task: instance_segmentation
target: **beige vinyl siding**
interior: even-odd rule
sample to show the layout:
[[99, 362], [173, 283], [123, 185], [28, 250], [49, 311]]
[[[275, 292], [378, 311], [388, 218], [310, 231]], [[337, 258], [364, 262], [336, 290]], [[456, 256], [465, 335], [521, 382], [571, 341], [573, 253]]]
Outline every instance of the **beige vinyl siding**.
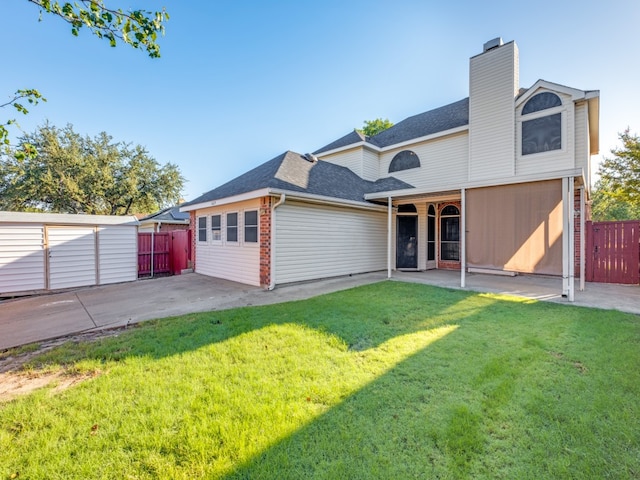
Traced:
[[385, 269], [387, 256], [386, 243], [387, 239], [386, 220], [386, 213], [365, 210], [315, 205], [288, 201], [276, 210], [276, 241], [275, 256], [276, 260], [275, 281], [279, 284], [380, 270]]
[[[574, 106], [570, 96], [557, 92], [553, 92], [561, 98], [563, 106], [522, 116], [521, 112], [526, 102], [519, 106], [516, 112], [516, 150], [517, 154], [516, 165], [516, 176], [535, 174], [574, 168], [576, 166], [574, 158], [575, 146]], [[528, 120], [550, 115], [561, 112], [561, 119], [562, 149], [521, 156], [522, 146], [522, 122]], [[540, 90], [537, 94], [547, 90]]]
[[15, 292], [45, 289], [45, 270], [44, 227], [40, 225], [0, 225], [0, 295]]
[[379, 167], [380, 163], [379, 154], [375, 152], [365, 149], [363, 149], [362, 178], [371, 181], [375, 181], [379, 179]]
[[469, 134], [470, 162], [468, 174], [471, 181], [510, 176], [514, 174], [514, 101], [518, 87], [517, 68], [518, 54], [516, 44], [512, 42], [472, 58], [470, 62], [470, 109]]
[[[392, 176], [408, 183], [417, 188], [435, 188], [444, 185], [452, 185], [464, 183], [467, 178], [468, 154], [468, 136], [466, 131], [453, 135], [389, 151], [382, 154], [380, 162], [380, 177]], [[394, 156], [402, 150], [410, 150], [417, 154], [420, 160], [421, 167], [392, 173], [388, 173], [389, 166]]]
[[133, 281], [137, 280], [137, 233], [135, 228], [123, 226], [119, 227], [100, 227], [98, 231], [99, 273], [99, 284], [107, 284], [121, 282]]
[[363, 147], [356, 147], [358, 148], [351, 149], [327, 156], [319, 156], [322, 160], [341, 166], [348, 168], [359, 176], [363, 176]]
[[[196, 218], [204, 216], [208, 217], [207, 224], [207, 242], [197, 242], [197, 228], [196, 232], [196, 272], [202, 274], [255, 286], [260, 286], [259, 259], [260, 252], [259, 243], [244, 243], [244, 211], [251, 210], [259, 210], [260, 200], [254, 199], [247, 201], [199, 210], [196, 213]], [[238, 213], [238, 242], [226, 242], [226, 213]], [[211, 241], [211, 230], [210, 215], [221, 215], [222, 241]]]
[[590, 149], [588, 129], [588, 113], [587, 102], [581, 102], [575, 106], [575, 167], [583, 169], [588, 180], [590, 177], [590, 158], [589, 151]]
[[95, 231], [94, 227], [54, 227], [48, 226], [46, 230], [47, 240], [49, 251], [49, 289], [56, 289], [96, 285], [96, 254]]

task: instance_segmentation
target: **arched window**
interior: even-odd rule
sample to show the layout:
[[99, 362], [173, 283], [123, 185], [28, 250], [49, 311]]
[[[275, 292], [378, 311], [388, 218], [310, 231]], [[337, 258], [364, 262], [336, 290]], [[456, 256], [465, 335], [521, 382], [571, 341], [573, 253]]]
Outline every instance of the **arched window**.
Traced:
[[398, 213], [417, 213], [417, 209], [414, 204], [402, 204], [398, 206]]
[[454, 205], [448, 205], [442, 209], [440, 216], [440, 256], [441, 260], [455, 261], [459, 261], [460, 219], [459, 209]]
[[395, 155], [392, 160], [389, 166], [388, 173], [390, 173], [420, 167], [420, 161], [418, 156], [413, 152], [408, 150], [404, 150]]
[[527, 101], [522, 111], [522, 115], [525, 115], [539, 111], [556, 107], [562, 105], [562, 101], [556, 94], [549, 92], [543, 92], [533, 96]]
[[[527, 155], [562, 149], [562, 113], [558, 112], [545, 116], [539, 116], [522, 122], [522, 155]], [[557, 107], [562, 107], [562, 102], [559, 96], [550, 92], [542, 92], [529, 99], [524, 106], [522, 112], [523, 116], [550, 109], [554, 109], [557, 112]]]

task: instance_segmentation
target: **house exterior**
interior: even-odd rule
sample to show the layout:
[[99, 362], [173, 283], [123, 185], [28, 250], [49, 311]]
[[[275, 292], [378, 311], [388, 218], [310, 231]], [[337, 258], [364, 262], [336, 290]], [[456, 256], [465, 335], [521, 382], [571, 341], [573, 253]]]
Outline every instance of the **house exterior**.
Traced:
[[147, 232], [153, 232], [157, 233], [162, 232], [166, 232], [178, 230], [189, 230], [190, 216], [188, 212], [181, 212], [179, 206], [173, 206], [161, 210], [152, 214], [139, 219], [139, 226], [138, 230], [142, 233]]
[[562, 276], [564, 294], [572, 300], [575, 277], [584, 285], [584, 223], [589, 217], [588, 203], [591, 156], [598, 153], [599, 91], [581, 90], [542, 80], [525, 89], [519, 87], [519, 57], [517, 44], [496, 39], [484, 44], [483, 52], [470, 59], [468, 98], [406, 119], [370, 138], [354, 131], [307, 155], [287, 152], [180, 207], [190, 215], [193, 232], [196, 272], [269, 288], [279, 284], [379, 270], [406, 270], [459, 269], [463, 287], [467, 271], [512, 275], [520, 273]]

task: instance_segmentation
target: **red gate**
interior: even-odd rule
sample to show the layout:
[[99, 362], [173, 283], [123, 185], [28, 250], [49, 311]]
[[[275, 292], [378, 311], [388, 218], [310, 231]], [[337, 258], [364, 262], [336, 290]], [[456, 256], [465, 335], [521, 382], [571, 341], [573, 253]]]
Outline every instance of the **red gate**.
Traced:
[[179, 275], [183, 269], [188, 268], [188, 262], [190, 258], [190, 231], [184, 230], [180, 231], [175, 231], [155, 233], [138, 233], [138, 277], [154, 276], [159, 275]]
[[587, 230], [586, 281], [605, 283], [634, 284], [640, 284], [640, 221], [620, 221], [618, 222], [587, 222]]

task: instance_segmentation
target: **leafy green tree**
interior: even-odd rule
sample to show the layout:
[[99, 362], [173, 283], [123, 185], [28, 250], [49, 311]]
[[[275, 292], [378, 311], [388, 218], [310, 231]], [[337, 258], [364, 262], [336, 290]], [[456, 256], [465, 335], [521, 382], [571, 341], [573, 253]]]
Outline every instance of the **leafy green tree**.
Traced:
[[124, 11], [119, 8], [111, 8], [106, 5], [104, 0], [78, 0], [72, 3], [64, 1], [52, 0], [27, 0], [40, 8], [40, 18], [43, 12], [49, 13], [59, 17], [71, 25], [71, 34], [78, 36], [81, 29], [85, 27], [98, 37], [108, 40], [111, 46], [115, 47], [120, 40], [136, 49], [145, 50], [151, 58], [160, 58], [160, 49], [157, 43], [158, 34], [164, 34], [164, 24], [169, 18], [168, 14], [163, 8], [161, 11], [133, 10]]
[[104, 132], [93, 138], [78, 135], [69, 124], [63, 130], [46, 124], [33, 133], [22, 137], [21, 142], [33, 145], [38, 153], [33, 156], [7, 156], [5, 161], [0, 162], [0, 210], [36, 211], [120, 215], [136, 213], [150, 213], [179, 201], [184, 179], [176, 165], [169, 163], [161, 165], [141, 146], [116, 142]]
[[[40, 20], [43, 13], [48, 13], [58, 17], [70, 24], [72, 34], [77, 37], [81, 29], [85, 27], [98, 37], [108, 40], [111, 46], [115, 47], [119, 41], [123, 42], [136, 49], [145, 50], [151, 58], [160, 58], [160, 48], [157, 42], [158, 34], [163, 35], [165, 30], [164, 25], [169, 19], [168, 13], [163, 9], [159, 11], [149, 11], [140, 9], [124, 11], [119, 8], [112, 8], [106, 5], [104, 0], [79, 0], [72, 3], [64, 1], [52, 0], [26, 0], [40, 8]], [[28, 111], [20, 101], [24, 100], [33, 105], [45, 100], [37, 89], [19, 89], [11, 99], [4, 104], [0, 104], [0, 108], [13, 106], [20, 113], [27, 115]], [[15, 119], [10, 119], [0, 124], [0, 153], [10, 151], [9, 140], [9, 126], [18, 124]], [[35, 151], [31, 145], [23, 144], [23, 149], [14, 151], [15, 155], [24, 156], [34, 155]]]
[[[28, 111], [22, 100], [26, 100], [30, 105], [35, 105], [40, 101], [46, 101], [39, 91], [34, 89], [23, 89], [15, 92], [12, 98], [4, 104], [0, 104], [0, 108], [13, 107], [18, 112], [26, 115]], [[9, 119], [4, 124], [0, 124], [0, 146], [4, 147], [0, 152], [9, 149], [9, 144], [10, 144], [8, 127], [12, 125], [18, 125], [16, 119]], [[25, 144], [22, 150], [16, 151], [14, 155], [22, 156], [35, 154], [35, 151], [32, 145]]]
[[593, 197], [592, 213], [594, 220], [617, 220], [640, 219], [640, 136], [632, 135], [628, 129], [618, 135], [622, 143], [622, 148], [612, 149], [613, 158], [605, 158], [599, 168], [600, 179], [596, 184]]
[[393, 123], [386, 119], [378, 118], [373, 120], [365, 120], [364, 125], [362, 129], [358, 129], [358, 131], [369, 137], [373, 136], [393, 126]]

